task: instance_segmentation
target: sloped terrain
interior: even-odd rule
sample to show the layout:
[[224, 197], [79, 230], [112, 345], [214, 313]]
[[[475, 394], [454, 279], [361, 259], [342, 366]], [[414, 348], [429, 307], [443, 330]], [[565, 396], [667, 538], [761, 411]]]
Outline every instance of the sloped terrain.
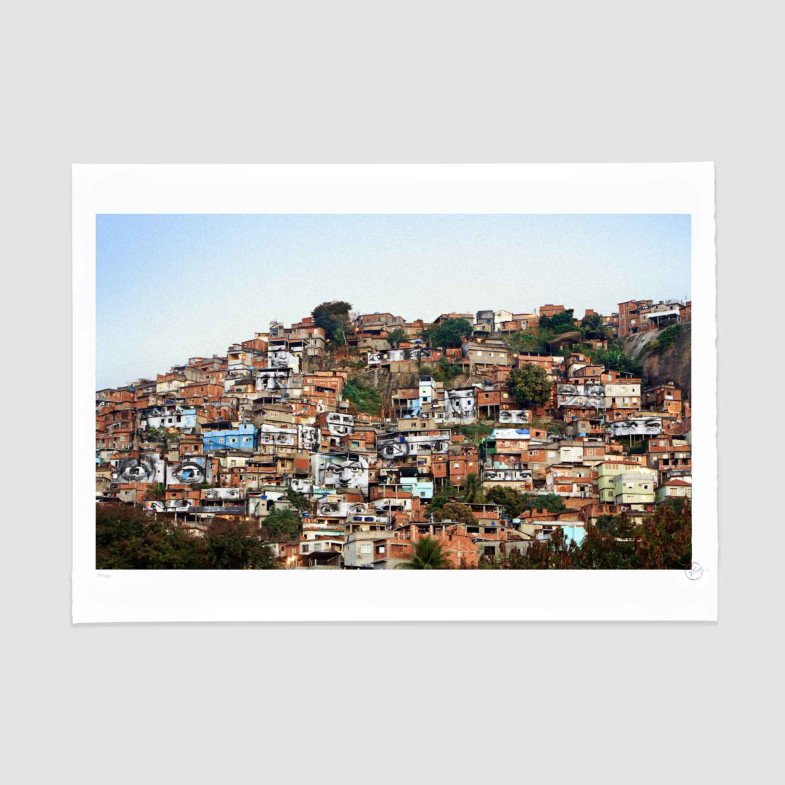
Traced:
[[670, 381], [676, 383], [688, 399], [691, 398], [691, 331], [687, 324], [683, 333], [677, 337], [673, 344], [664, 348], [659, 345], [659, 340], [666, 328], [632, 336], [626, 339], [624, 346], [625, 353], [641, 362], [649, 386], [655, 386]]

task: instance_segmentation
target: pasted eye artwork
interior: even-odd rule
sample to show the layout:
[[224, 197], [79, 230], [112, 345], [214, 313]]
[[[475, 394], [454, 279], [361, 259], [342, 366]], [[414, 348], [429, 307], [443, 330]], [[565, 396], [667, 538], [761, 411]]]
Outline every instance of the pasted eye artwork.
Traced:
[[139, 458], [129, 458], [121, 459], [118, 463], [117, 469], [113, 474], [113, 481], [120, 483], [158, 483], [163, 482], [163, 463], [159, 455], [146, 455]]
[[533, 475], [532, 471], [513, 469], [484, 469], [482, 477], [484, 481], [511, 482], [528, 482], [532, 480]]
[[287, 351], [271, 351], [268, 356], [268, 367], [274, 369], [286, 369], [296, 373], [299, 369], [300, 360], [297, 356]]
[[354, 416], [333, 412], [329, 412], [326, 417], [326, 422], [328, 431], [331, 436], [341, 437], [354, 433]]
[[320, 430], [314, 427], [304, 425], [300, 425], [298, 431], [298, 445], [300, 450], [311, 452], [317, 452], [320, 445]]
[[606, 404], [605, 391], [604, 385], [589, 385], [557, 384], [557, 407], [564, 407], [591, 408], [596, 409], [605, 408]]
[[630, 418], [628, 419], [612, 423], [608, 428], [609, 434], [614, 437], [618, 437], [636, 435], [659, 435], [662, 431], [662, 418]]
[[466, 389], [449, 390], [445, 391], [445, 416], [449, 419], [468, 421], [474, 420], [476, 415], [476, 394], [474, 388]]
[[528, 421], [528, 412], [525, 410], [500, 410], [498, 419], [501, 424], [526, 424]]
[[269, 425], [263, 425], [258, 434], [259, 444], [274, 445], [289, 447], [295, 447], [297, 443], [297, 433], [296, 429], [277, 428]]
[[[317, 587], [313, 605], [319, 607], [337, 582], [350, 587], [344, 597], [385, 614], [399, 607], [377, 605], [372, 584], [418, 585], [413, 569], [476, 570], [466, 612], [471, 615], [486, 570], [528, 570], [492, 614], [515, 603], [551, 607], [552, 570], [622, 569], [628, 577], [642, 569], [690, 568], [693, 422], [706, 423], [706, 409], [692, 398], [691, 347], [691, 240], [709, 229], [687, 212], [659, 216], [642, 209], [649, 201], [630, 199], [642, 212], [629, 215], [539, 212], [550, 204], [523, 196], [531, 183], [511, 170], [497, 181], [502, 199], [485, 200], [495, 182], [494, 167], [479, 168], [458, 202], [455, 176], [430, 175], [412, 186], [417, 214], [383, 212], [385, 203], [404, 210], [397, 178], [374, 175], [386, 197], [374, 197], [372, 214], [280, 212], [297, 203], [272, 175], [280, 168], [258, 167], [259, 187], [240, 186], [275, 211], [234, 216], [99, 214], [73, 224], [96, 253], [103, 297], [114, 280], [113, 299], [83, 310], [103, 320], [98, 375], [95, 405], [95, 454], [84, 455], [77, 479], [95, 459], [89, 502], [96, 510], [95, 564], [144, 564], [190, 570], [237, 569], [227, 583], [250, 588], [247, 570], [293, 570], [258, 577], [287, 591], [246, 592], [239, 606], [260, 614], [305, 604], [288, 596], [291, 586]], [[435, 591], [418, 589], [403, 605], [419, 609], [466, 599], [457, 582], [445, 574]], [[595, 192], [598, 168], [568, 181], [556, 177], [545, 193], [581, 207], [577, 194]], [[291, 186], [315, 203], [339, 207], [347, 198], [304, 170]], [[146, 264], [159, 281], [175, 282], [155, 304], [160, 330], [145, 330], [151, 276], [118, 273]], [[156, 534], [105, 547], [107, 528], [126, 514]], [[614, 615], [627, 601], [625, 587], [614, 587], [597, 618]], [[566, 576], [575, 607], [582, 607], [591, 577]], [[683, 579], [694, 591], [717, 577], [711, 554], [701, 553], [703, 584]], [[696, 503], [713, 516], [711, 486], [696, 484]], [[177, 603], [206, 601], [187, 576]], [[361, 166], [349, 183], [353, 202], [362, 207]], [[607, 185], [624, 196], [630, 183], [619, 189], [624, 167], [614, 166]], [[667, 172], [661, 198], [682, 181]], [[534, 211], [488, 214], [495, 204]], [[89, 181], [90, 194], [120, 173]], [[699, 387], [707, 388], [711, 368], [703, 362]], [[645, 168], [633, 170], [634, 182], [661, 182], [643, 175]], [[374, 577], [374, 570], [395, 570], [392, 581]], [[672, 202], [687, 211], [699, 202], [691, 198]], [[684, 293], [681, 300], [628, 299], [661, 296]], [[538, 167], [526, 175], [538, 184], [546, 170]], [[479, 212], [448, 212], [453, 203]], [[533, 601], [526, 587], [541, 580]], [[313, 569], [311, 580], [293, 571]], [[705, 450], [705, 431], [694, 437]], [[702, 459], [698, 479], [709, 473]]]
[[399, 433], [391, 438], [380, 438], [377, 443], [377, 449], [379, 457], [386, 460], [391, 460], [417, 454], [442, 454], [448, 452], [449, 440], [449, 431], [439, 431], [440, 435], [413, 434], [409, 433], [403, 434]]
[[290, 488], [295, 491], [303, 494], [310, 495], [313, 490], [313, 483], [309, 480], [298, 478], [292, 478], [290, 481]]
[[335, 456], [318, 455], [319, 460], [317, 472], [321, 484], [325, 487], [350, 489], [354, 488], [367, 490], [369, 480], [369, 466], [367, 458], [363, 456]]
[[406, 456], [410, 453], [410, 448], [408, 443], [404, 441], [389, 440], [378, 443], [378, 453], [381, 458], [389, 460]]
[[266, 369], [258, 369], [256, 379], [256, 391], [281, 391], [287, 389], [291, 371], [287, 368], [274, 367]]
[[191, 459], [183, 462], [178, 465], [168, 467], [168, 483], [173, 484], [181, 484], [190, 485], [209, 481], [207, 468], [203, 459]]

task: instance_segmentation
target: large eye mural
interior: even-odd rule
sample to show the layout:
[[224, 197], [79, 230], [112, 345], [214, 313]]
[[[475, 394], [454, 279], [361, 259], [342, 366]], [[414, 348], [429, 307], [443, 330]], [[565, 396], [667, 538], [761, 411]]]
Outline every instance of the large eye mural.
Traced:
[[483, 481], [516, 482], [524, 482], [532, 480], [532, 472], [528, 470], [502, 469], [486, 470], [483, 471]]
[[287, 429], [277, 428], [264, 424], [259, 432], [259, 444], [269, 444], [273, 445], [294, 447], [296, 444], [296, 438], [297, 434], [295, 429]]
[[287, 389], [290, 373], [290, 369], [269, 368], [267, 369], [261, 369], [257, 370], [256, 385], [256, 391], [282, 391]]
[[320, 484], [326, 487], [341, 488], [358, 488], [367, 492], [369, 476], [367, 459], [362, 456], [324, 456], [320, 463], [318, 473]]
[[294, 491], [309, 495], [313, 492], [313, 484], [311, 481], [299, 478], [294, 478], [290, 480], [290, 486]]
[[380, 439], [377, 443], [377, 449], [379, 457], [386, 460], [392, 460], [418, 454], [444, 454], [448, 452], [449, 444], [449, 435], [400, 434], [392, 438]]
[[379, 442], [378, 453], [381, 458], [388, 460], [405, 457], [409, 455], [409, 444], [405, 442], [401, 442], [393, 440]]
[[368, 515], [368, 509], [366, 505], [362, 503], [349, 503], [337, 501], [321, 500], [317, 503], [317, 516], [322, 517], [339, 517], [343, 518], [349, 515]]
[[204, 463], [195, 459], [185, 461], [174, 467], [169, 467], [169, 482], [172, 484], [184, 484], [189, 485], [208, 481], [207, 472]]
[[317, 516], [326, 517], [343, 517], [341, 509], [342, 504], [338, 502], [322, 501], [317, 502]]
[[279, 350], [269, 352], [268, 357], [268, 367], [274, 369], [284, 369], [291, 370], [295, 372], [299, 371], [299, 358], [287, 351]]
[[630, 418], [626, 420], [613, 423], [609, 426], [608, 431], [613, 437], [637, 435], [659, 435], [662, 431], [662, 420], [659, 418]]
[[527, 410], [501, 410], [499, 413], [499, 422], [502, 424], [527, 424]]
[[162, 465], [160, 457], [156, 456], [143, 456], [139, 458], [131, 458], [121, 459], [118, 463], [117, 470], [114, 475], [114, 481], [118, 483], [154, 483], [163, 481]]
[[301, 425], [298, 430], [299, 444], [299, 448], [302, 450], [312, 452], [317, 452], [320, 445], [320, 434], [319, 429], [309, 426]]
[[329, 412], [326, 416], [326, 422], [328, 431], [331, 436], [338, 437], [342, 437], [354, 433], [354, 416], [333, 412]]
[[604, 385], [583, 385], [559, 384], [557, 387], [557, 404], [559, 407], [566, 406], [572, 406], [584, 408], [605, 408], [605, 389]]
[[476, 400], [474, 388], [467, 390], [451, 390], [445, 391], [445, 413], [448, 419], [469, 420], [474, 420], [476, 412]]
[[165, 501], [153, 500], [144, 502], [144, 508], [150, 511], [163, 513], [166, 512], [172, 513], [173, 512], [185, 513], [194, 508], [193, 502], [188, 499], [172, 499]]

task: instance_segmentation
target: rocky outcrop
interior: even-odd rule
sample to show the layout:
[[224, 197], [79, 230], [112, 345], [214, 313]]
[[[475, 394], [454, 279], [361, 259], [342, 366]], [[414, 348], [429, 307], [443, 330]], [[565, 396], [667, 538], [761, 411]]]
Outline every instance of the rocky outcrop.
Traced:
[[672, 381], [682, 390], [687, 399], [691, 399], [691, 332], [688, 328], [676, 341], [673, 345], [661, 351], [657, 347], [657, 340], [664, 330], [656, 330], [632, 336], [626, 339], [624, 346], [625, 354], [638, 360], [642, 364], [644, 373], [648, 386], [653, 386]]

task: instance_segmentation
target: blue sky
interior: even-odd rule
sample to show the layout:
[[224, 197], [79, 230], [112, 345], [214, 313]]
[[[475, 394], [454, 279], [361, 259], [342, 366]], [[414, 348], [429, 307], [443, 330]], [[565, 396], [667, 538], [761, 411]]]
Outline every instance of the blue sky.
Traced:
[[289, 324], [309, 314], [314, 306], [325, 300], [346, 299], [360, 312], [389, 311], [409, 319], [431, 320], [443, 312], [502, 308], [527, 313], [546, 303], [564, 304], [581, 318], [587, 306], [605, 314], [617, 310], [618, 301], [643, 298], [690, 298], [690, 216], [682, 215], [101, 215], [97, 217], [97, 388], [114, 387], [167, 370], [195, 355], [223, 354], [229, 344], [248, 339], [277, 319]]

